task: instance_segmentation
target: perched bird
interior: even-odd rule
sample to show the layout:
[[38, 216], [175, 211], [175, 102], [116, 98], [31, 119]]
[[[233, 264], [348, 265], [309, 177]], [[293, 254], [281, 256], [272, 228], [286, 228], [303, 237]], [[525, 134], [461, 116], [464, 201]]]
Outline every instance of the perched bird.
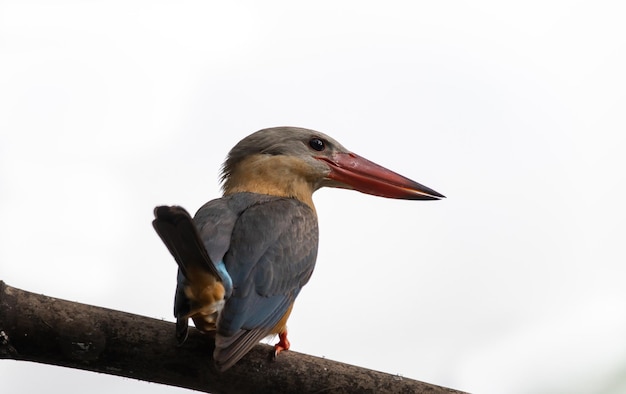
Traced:
[[318, 222], [311, 194], [322, 186], [351, 189], [382, 197], [415, 200], [435, 200], [443, 198], [442, 194], [356, 155], [325, 134], [304, 128], [278, 127], [258, 131], [241, 140], [229, 153], [222, 170], [223, 197], [210, 201], [200, 208], [193, 219], [183, 208], [176, 206], [156, 206], [153, 226], [174, 257], [179, 267], [174, 309], [178, 342], [182, 344], [186, 338], [189, 317], [200, 331], [215, 332], [214, 360], [218, 370], [225, 370], [233, 365], [264, 337], [278, 333], [279, 341], [275, 346], [275, 353], [289, 349], [286, 324], [295, 300], [303, 286], [307, 283], [314, 269], [318, 245]]

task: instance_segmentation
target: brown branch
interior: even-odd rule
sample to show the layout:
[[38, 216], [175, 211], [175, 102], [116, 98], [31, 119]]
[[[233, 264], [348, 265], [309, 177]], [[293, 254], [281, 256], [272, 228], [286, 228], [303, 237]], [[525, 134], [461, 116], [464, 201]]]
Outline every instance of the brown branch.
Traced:
[[214, 393], [245, 393], [250, 392], [293, 393], [460, 393], [455, 390], [290, 351], [282, 353], [275, 362], [268, 359], [272, 347], [260, 344], [228, 371], [220, 373], [214, 369], [211, 358], [213, 341], [193, 328], [186, 343], [181, 348], [176, 345], [173, 323], [103, 308], [61, 300], [13, 288], [0, 281], [0, 358], [31, 361], [93, 371]]

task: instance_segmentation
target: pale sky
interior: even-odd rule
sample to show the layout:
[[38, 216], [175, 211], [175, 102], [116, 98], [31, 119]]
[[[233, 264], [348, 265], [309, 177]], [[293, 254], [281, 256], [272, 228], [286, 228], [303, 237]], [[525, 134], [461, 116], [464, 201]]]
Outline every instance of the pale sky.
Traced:
[[[316, 271], [297, 301], [288, 327], [293, 350], [475, 393], [626, 393], [626, 176], [626, 23], [626, 5], [608, 1], [497, 2], [335, 1], [298, 2], [108, 1], [0, 1], [0, 280], [24, 290], [171, 321], [176, 265], [150, 225], [154, 205], [179, 204], [194, 212], [207, 200], [219, 197], [218, 170], [229, 149], [244, 136], [262, 128], [284, 125], [312, 128], [327, 133], [353, 151], [447, 195], [447, 200], [431, 202], [387, 200], [344, 190], [322, 190], [315, 195], [321, 235]], [[10, 392], [88, 392], [183, 393], [181, 389], [34, 363], [0, 361], [1, 385]]]

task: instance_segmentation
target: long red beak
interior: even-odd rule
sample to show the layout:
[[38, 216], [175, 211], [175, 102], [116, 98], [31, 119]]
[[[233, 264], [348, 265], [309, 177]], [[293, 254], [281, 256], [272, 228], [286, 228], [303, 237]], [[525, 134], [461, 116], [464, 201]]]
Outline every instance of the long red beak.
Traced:
[[349, 187], [368, 194], [390, 198], [414, 200], [437, 200], [445, 197], [445, 196], [427, 187], [383, 167], [353, 153], [335, 153], [332, 158], [322, 157], [317, 158], [327, 163], [331, 171], [328, 177], [333, 180]]

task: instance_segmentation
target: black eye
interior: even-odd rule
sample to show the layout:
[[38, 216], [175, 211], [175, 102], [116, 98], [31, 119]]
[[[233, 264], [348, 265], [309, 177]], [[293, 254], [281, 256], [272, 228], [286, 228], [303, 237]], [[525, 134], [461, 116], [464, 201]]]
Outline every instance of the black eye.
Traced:
[[312, 138], [309, 142], [310, 147], [315, 150], [318, 151], [323, 151], [325, 148], [325, 143], [322, 139], [316, 138]]

